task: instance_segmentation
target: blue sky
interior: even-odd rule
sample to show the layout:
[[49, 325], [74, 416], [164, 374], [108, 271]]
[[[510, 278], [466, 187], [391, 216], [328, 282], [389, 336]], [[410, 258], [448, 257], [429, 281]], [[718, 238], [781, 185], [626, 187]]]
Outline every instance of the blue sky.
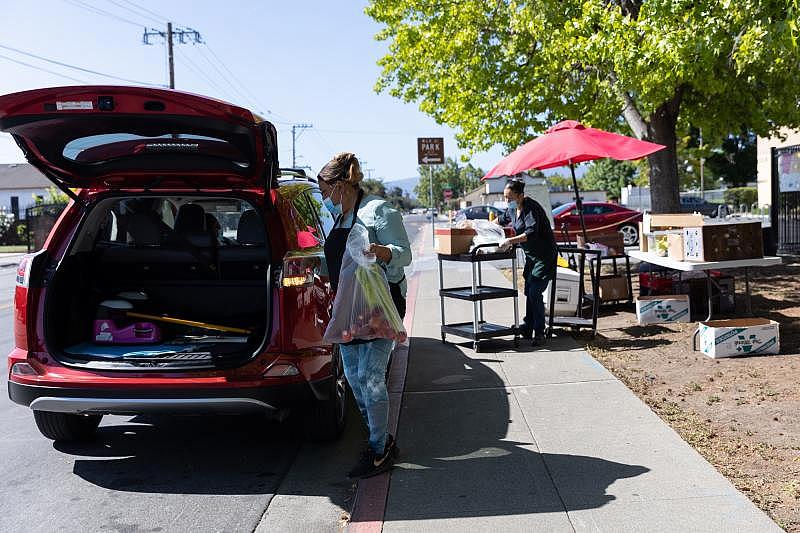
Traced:
[[[375, 94], [373, 87], [380, 71], [375, 61], [383, 55], [386, 45], [373, 39], [380, 27], [362, 12], [366, 2], [347, 0], [244, 1], [174, 0], [157, 2], [150, 0], [2, 0], [3, 22], [0, 44], [44, 57], [112, 75], [158, 84], [167, 83], [165, 46], [141, 44], [144, 25], [155, 27], [167, 20], [199, 31], [207, 45], [176, 44], [176, 88], [212, 96], [261, 112], [278, 127], [282, 166], [291, 165], [291, 123], [312, 123], [314, 128], [303, 131], [297, 142], [298, 165], [308, 165], [316, 172], [336, 151], [356, 151], [373, 177], [391, 180], [416, 176], [416, 136], [444, 136], [446, 155], [459, 156], [452, 130], [437, 124], [411, 104], [405, 104], [386, 94]], [[48, 86], [71, 85], [77, 82], [8, 61], [14, 59], [90, 83], [117, 84], [124, 82], [64, 68], [0, 47], [0, 84], [0, 94]], [[0, 163], [22, 162], [22, 155], [7, 135], [0, 137]], [[473, 163], [487, 170], [502, 158], [500, 148], [474, 156]], [[215, 54], [224, 64], [216, 63]]]

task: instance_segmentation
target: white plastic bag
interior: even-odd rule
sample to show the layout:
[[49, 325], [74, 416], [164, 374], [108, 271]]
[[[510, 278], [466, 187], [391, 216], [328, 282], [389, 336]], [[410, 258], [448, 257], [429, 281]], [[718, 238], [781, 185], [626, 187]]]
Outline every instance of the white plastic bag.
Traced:
[[407, 335], [390, 293], [388, 282], [383, 269], [376, 261], [375, 255], [367, 252], [370, 243], [367, 228], [356, 223], [349, 234], [342, 263], [339, 286], [334, 300], [332, 317], [324, 335], [324, 341], [331, 343], [347, 343], [353, 340], [370, 340], [378, 338], [390, 339], [401, 343], [405, 341]]
[[[494, 244], [499, 244], [505, 237], [505, 232], [502, 226], [490, 221], [481, 219], [471, 220], [473, 227], [477, 233], [473, 239], [473, 249], [479, 245]], [[482, 248], [481, 251], [488, 253], [496, 252], [498, 248]]]

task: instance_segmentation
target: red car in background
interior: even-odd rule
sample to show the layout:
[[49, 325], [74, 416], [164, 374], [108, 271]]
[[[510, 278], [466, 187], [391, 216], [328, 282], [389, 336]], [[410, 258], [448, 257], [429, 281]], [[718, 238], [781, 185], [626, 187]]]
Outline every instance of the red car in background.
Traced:
[[[618, 231], [623, 234], [623, 238], [625, 246], [632, 246], [638, 244], [639, 240], [638, 222], [642, 221], [642, 213], [619, 205], [603, 202], [583, 202], [584, 221], [589, 239], [594, 235]], [[574, 242], [581, 231], [580, 219], [575, 202], [571, 202], [554, 208], [552, 212], [557, 240], [563, 240], [564, 228], [568, 232], [569, 240]]]

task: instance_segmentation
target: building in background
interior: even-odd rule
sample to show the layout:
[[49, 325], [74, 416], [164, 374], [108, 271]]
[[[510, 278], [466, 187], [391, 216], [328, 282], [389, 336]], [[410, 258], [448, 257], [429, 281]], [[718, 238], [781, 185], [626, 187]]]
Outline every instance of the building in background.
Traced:
[[54, 184], [30, 164], [0, 164], [0, 208], [4, 208], [10, 213], [14, 214], [17, 221], [25, 218], [25, 209], [35, 204], [37, 198], [45, 199], [47, 191]]

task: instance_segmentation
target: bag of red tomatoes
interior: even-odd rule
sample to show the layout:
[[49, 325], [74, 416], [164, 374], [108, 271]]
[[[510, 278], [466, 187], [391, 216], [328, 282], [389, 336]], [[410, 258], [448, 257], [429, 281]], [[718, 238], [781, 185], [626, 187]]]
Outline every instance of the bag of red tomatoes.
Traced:
[[367, 230], [363, 225], [355, 224], [349, 234], [340, 272], [339, 283], [333, 306], [332, 316], [324, 336], [324, 341], [332, 343], [348, 343], [354, 340], [388, 339], [401, 343], [406, 340], [407, 334], [392, 298], [384, 269], [378, 264], [374, 254], [367, 252], [370, 244]]

